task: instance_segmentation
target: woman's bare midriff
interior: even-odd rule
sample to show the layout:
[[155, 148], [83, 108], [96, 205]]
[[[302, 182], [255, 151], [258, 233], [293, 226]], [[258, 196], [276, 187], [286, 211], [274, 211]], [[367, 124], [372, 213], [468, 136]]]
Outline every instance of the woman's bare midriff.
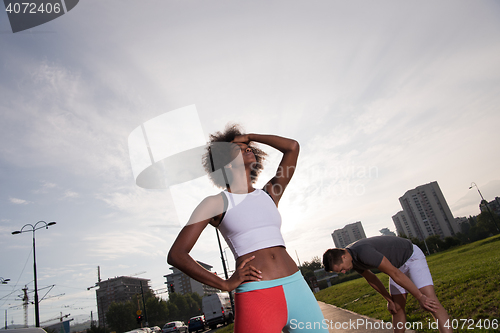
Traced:
[[297, 265], [289, 255], [284, 247], [278, 246], [259, 250], [243, 255], [236, 260], [236, 266], [238, 267], [241, 263], [241, 262], [250, 257], [255, 256], [255, 258], [247, 263], [247, 265], [251, 265], [261, 271], [262, 280], [271, 280], [281, 278], [292, 275], [298, 271]]

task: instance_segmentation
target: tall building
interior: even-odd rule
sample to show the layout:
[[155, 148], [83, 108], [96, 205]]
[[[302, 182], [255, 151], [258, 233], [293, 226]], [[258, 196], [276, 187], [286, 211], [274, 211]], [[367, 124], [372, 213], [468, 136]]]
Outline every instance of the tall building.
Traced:
[[104, 327], [105, 325], [105, 315], [111, 303], [115, 302], [119, 303], [128, 301], [132, 299], [134, 295], [141, 295], [141, 288], [144, 293], [151, 291], [148, 282], [151, 280], [140, 278], [123, 276], [98, 282], [97, 285], [100, 288], [96, 290], [97, 304], [98, 310], [99, 326]]
[[398, 233], [410, 237], [415, 237], [421, 240], [433, 235], [437, 235], [442, 238], [446, 237], [453, 236], [460, 231], [455, 221], [438, 183], [435, 181], [428, 184], [422, 185], [406, 192], [399, 200], [403, 210], [392, 217]]
[[336, 248], [344, 248], [351, 243], [358, 240], [362, 239], [366, 237], [364, 230], [360, 221], [344, 226], [344, 228], [335, 230], [332, 234], [332, 237], [335, 244]]
[[[193, 293], [195, 292], [202, 297], [205, 295], [216, 293], [221, 291], [220, 290], [210, 286], [201, 283], [193, 279], [178, 269], [174, 267], [170, 267], [173, 273], [163, 276], [167, 279], [165, 283], [169, 286], [168, 287], [169, 292], [176, 292], [182, 294]], [[197, 261], [200, 265], [209, 271], [213, 268], [210, 265]]]
[[398, 235], [405, 235], [409, 238], [418, 238], [414, 226], [410, 222], [409, 218], [407, 216], [404, 211], [400, 211], [392, 217], [394, 224], [395, 224]]

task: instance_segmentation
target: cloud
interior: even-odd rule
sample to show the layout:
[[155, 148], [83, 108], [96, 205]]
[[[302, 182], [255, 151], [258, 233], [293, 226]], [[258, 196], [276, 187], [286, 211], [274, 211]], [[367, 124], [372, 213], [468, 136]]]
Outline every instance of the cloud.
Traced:
[[19, 205], [25, 205], [30, 203], [32, 202], [22, 199], [10, 197], [9, 200], [12, 203]]
[[57, 185], [53, 183], [51, 183], [47, 181], [41, 181], [43, 189], [44, 188], [55, 188]]
[[80, 194], [79, 193], [68, 190], [64, 192], [63, 199], [68, 198], [76, 198], [80, 196]]
[[[17, 78], [17, 90], [3, 82], [0, 96], [4, 102], [0, 106], [0, 111], [4, 125], [0, 137], [3, 143], [0, 148], [4, 160], [15, 166], [44, 167], [49, 166], [82, 177], [91, 173], [98, 174], [111, 181], [131, 178], [130, 164], [126, 144], [126, 138], [128, 134], [128, 113], [137, 110], [128, 102], [123, 103], [119, 92], [107, 94], [103, 90], [102, 94], [94, 92], [97, 88], [81, 76], [80, 72], [56, 62], [30, 60], [23, 64]], [[41, 193], [57, 186], [53, 182], [42, 181], [42, 188], [37, 191]], [[20, 112], [10, 112], [17, 109]]]
[[[132, 255], [135, 256], [154, 256], [158, 254], [164, 258], [165, 257], [165, 253], [155, 247], [155, 243], [162, 243], [164, 242], [162, 238], [152, 232], [150, 233], [143, 231], [130, 230], [126, 231], [109, 231], [98, 235], [85, 237], [84, 240], [89, 243], [89, 255], [97, 257], [104, 258], [107, 260], [111, 260]], [[137, 228], [141, 228], [141, 226], [137, 224]]]
[[116, 187], [113, 191], [107, 192], [103, 192], [96, 194], [97, 199], [104, 202], [120, 216], [126, 216], [128, 221], [147, 221], [148, 224], [155, 225], [178, 225], [177, 215], [168, 190], [154, 190], [148, 191], [133, 185], [130, 187], [120, 189]]
[[57, 184], [49, 182], [45, 180], [41, 180], [40, 183], [41, 183], [41, 187], [39, 189], [35, 190], [33, 190], [33, 193], [38, 194], [44, 194], [49, 192], [50, 190], [58, 187]]

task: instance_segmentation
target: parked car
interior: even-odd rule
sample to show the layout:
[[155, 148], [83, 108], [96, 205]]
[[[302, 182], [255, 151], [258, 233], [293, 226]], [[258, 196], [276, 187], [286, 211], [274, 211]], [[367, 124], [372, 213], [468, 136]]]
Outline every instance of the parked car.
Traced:
[[162, 329], [158, 326], [154, 326], [150, 328], [151, 332], [154, 333], [161, 333]]
[[204, 331], [206, 326], [205, 320], [204, 316], [194, 316], [196, 317], [192, 317], [188, 322], [188, 329], [189, 333], [200, 331]]
[[206, 322], [210, 329], [215, 329], [219, 323], [225, 325], [233, 322], [234, 316], [232, 310], [229, 294], [227, 293], [217, 293], [210, 295], [204, 296], [202, 300], [202, 307]]
[[127, 333], [151, 333], [151, 330], [148, 328], [138, 328], [130, 331], [124, 332]]
[[174, 322], [169, 322], [164, 325], [162, 329], [162, 333], [179, 333], [181, 332], [188, 333], [188, 329], [184, 322], [178, 321], [172, 321]]

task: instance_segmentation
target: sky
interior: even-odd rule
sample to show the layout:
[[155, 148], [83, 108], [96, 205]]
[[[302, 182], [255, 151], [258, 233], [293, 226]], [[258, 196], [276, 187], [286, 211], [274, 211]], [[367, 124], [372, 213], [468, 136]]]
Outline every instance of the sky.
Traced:
[[[147, 189], [137, 186], [128, 145], [129, 135], [147, 121], [188, 106], [196, 107], [196, 130], [171, 123], [177, 132], [164, 147], [176, 147], [192, 137], [203, 138], [231, 123], [240, 123], [246, 132], [278, 135], [298, 140], [301, 150], [296, 171], [280, 203], [282, 230], [289, 254], [297, 262], [309, 261], [335, 245], [330, 233], [350, 223], [361, 221], [367, 236], [376, 236], [383, 227], [396, 231], [391, 217], [402, 209], [397, 198], [416, 186], [437, 181], [455, 217], [478, 215], [480, 198], [476, 188], [468, 189], [474, 181], [487, 201], [500, 195], [499, 155], [500, 91], [500, 3], [496, 1], [370, 1], [298, 0], [275, 1], [84, 0], [62, 17], [28, 30], [12, 33], [6, 12], [0, 12], [0, 277], [11, 281], [0, 285], [0, 313], [7, 311], [8, 324], [23, 324], [22, 289], [26, 284], [33, 295], [33, 261], [31, 234], [11, 235], [12, 231], [41, 220], [58, 224], [36, 232], [37, 273], [40, 298], [54, 285], [40, 304], [41, 323], [69, 313], [76, 323], [89, 320], [91, 311], [96, 315], [95, 285], [99, 265], [102, 279], [133, 275], [150, 280], [150, 288], [164, 293], [164, 275], [171, 273], [165, 256], [190, 212], [189, 205], [178, 204], [181, 192], [194, 202], [199, 184], [179, 184], [180, 193], [169, 189]], [[190, 254], [197, 260], [214, 266], [212, 271], [223, 272], [214, 228], [207, 228]], [[281, 155], [271, 147], [261, 146], [269, 155], [256, 187], [261, 186], [274, 174]], [[230, 268], [234, 270], [234, 258], [223, 242]], [[34, 324], [34, 309], [29, 305], [29, 325]]]

